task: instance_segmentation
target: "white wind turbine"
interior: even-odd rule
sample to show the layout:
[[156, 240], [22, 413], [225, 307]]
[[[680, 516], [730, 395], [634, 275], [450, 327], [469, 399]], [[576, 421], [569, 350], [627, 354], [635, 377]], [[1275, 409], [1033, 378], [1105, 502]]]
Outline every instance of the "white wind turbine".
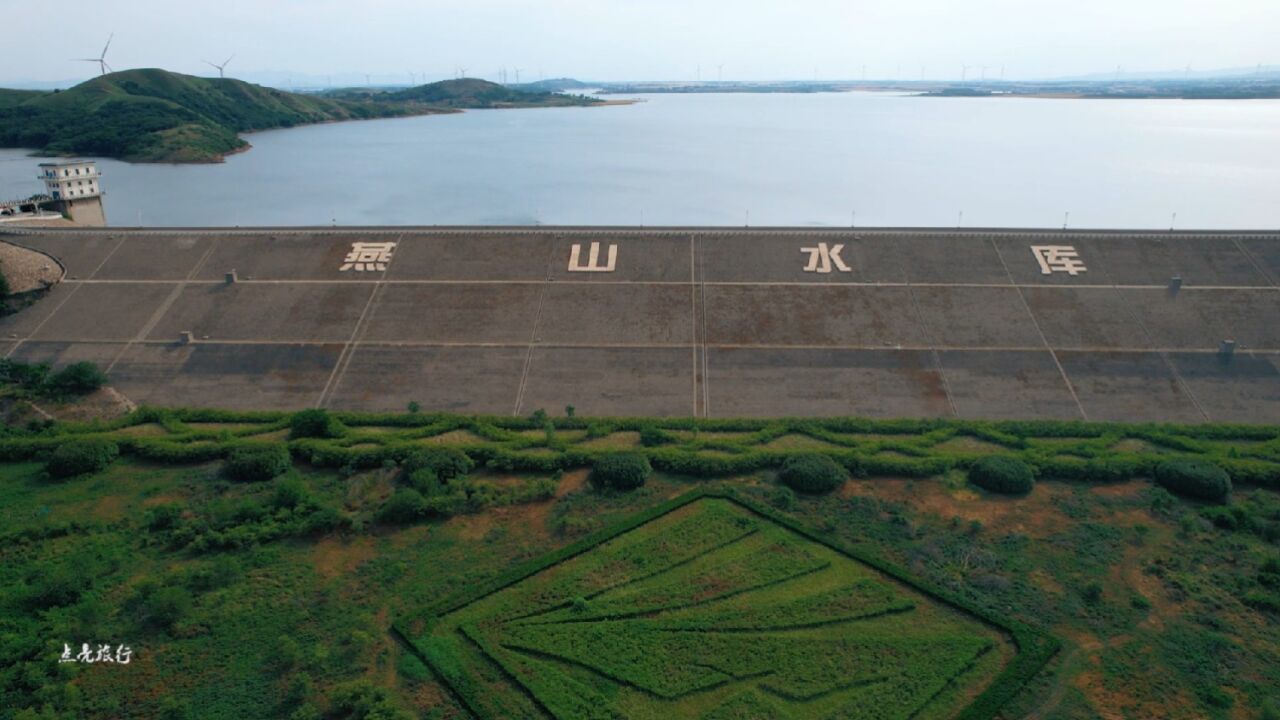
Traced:
[[224, 69], [234, 57], [234, 54], [227, 58], [222, 64], [218, 64], [205, 60], [203, 61], [207, 64], [219, 70], [219, 78], [225, 78]]
[[113, 38], [113, 32], [109, 37], [107, 42], [99, 56], [95, 58], [86, 58], [76, 59], [76, 61], [94, 62], [99, 64], [101, 73], [103, 76], [113, 69], [106, 63], [105, 59], [108, 49]]

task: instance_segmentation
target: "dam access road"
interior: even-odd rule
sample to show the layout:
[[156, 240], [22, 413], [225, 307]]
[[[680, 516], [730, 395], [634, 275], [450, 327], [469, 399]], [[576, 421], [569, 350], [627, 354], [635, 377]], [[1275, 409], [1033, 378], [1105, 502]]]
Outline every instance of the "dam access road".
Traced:
[[1280, 423], [1280, 233], [1015, 230], [713, 228], [459, 227], [454, 228], [346, 228], [25, 230], [0, 233], [0, 239], [47, 253], [65, 266], [65, 278], [31, 306], [0, 320], [0, 354], [27, 362], [94, 361], [107, 370], [114, 386], [138, 404], [253, 409], [327, 408], [400, 412], [413, 400], [425, 410], [526, 415], [540, 408], [557, 415], [572, 404], [580, 415], [940, 417]]

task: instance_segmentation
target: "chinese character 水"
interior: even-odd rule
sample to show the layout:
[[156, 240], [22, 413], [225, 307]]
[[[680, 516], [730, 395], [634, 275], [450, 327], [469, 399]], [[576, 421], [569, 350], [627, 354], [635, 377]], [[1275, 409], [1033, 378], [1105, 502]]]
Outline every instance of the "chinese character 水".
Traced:
[[844, 244], [837, 244], [830, 246], [826, 243], [818, 243], [817, 247], [802, 247], [800, 252], [809, 254], [808, 264], [804, 267], [804, 272], [815, 272], [821, 274], [831, 273], [833, 264], [841, 272], [851, 272], [851, 268], [845, 264], [840, 255]]
[[585, 264], [581, 262], [581, 244], [572, 244], [567, 272], [613, 272], [616, 266], [617, 254], [617, 244], [609, 244], [607, 254], [607, 264], [601, 265], [599, 261], [600, 249], [600, 242], [592, 242], [589, 247], [587, 262]]

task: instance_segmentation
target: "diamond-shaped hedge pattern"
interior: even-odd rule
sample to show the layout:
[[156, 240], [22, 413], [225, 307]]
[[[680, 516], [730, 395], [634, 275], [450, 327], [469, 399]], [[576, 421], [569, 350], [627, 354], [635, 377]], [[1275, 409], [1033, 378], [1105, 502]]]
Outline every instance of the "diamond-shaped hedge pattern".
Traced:
[[414, 645], [473, 713], [487, 720], [513, 718], [597, 719], [942, 718], [954, 716], [1000, 674], [1017, 652], [1009, 634], [730, 498], [702, 496], [599, 542], [534, 565], [533, 571], [443, 611]]

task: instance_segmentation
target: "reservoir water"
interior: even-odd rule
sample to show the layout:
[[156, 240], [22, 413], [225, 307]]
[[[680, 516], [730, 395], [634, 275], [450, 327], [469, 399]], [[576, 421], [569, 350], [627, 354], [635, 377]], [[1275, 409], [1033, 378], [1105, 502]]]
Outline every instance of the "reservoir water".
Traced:
[[[583, 108], [471, 111], [461, 114], [320, 125], [245, 135], [254, 147], [217, 165], [136, 165], [100, 159], [109, 223], [116, 226], [451, 224], [800, 225], [1060, 227], [1069, 211], [1071, 227], [1168, 228], [1174, 216], [1178, 228], [1280, 228], [1280, 101], [1228, 101], [927, 98], [875, 93], [649, 95], [635, 105]], [[0, 150], [0, 199], [27, 196], [42, 188], [35, 178], [38, 160], [19, 150]]]

